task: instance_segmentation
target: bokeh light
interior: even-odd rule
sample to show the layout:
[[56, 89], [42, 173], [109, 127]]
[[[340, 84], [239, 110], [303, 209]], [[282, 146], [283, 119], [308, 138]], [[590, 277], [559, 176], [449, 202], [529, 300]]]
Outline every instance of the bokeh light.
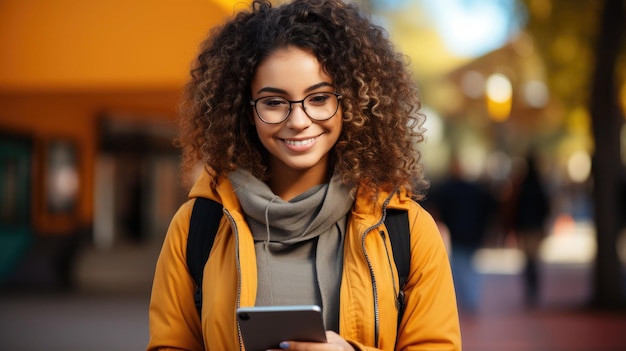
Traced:
[[578, 151], [571, 155], [567, 162], [567, 172], [569, 179], [576, 183], [581, 183], [587, 180], [591, 173], [591, 159], [590, 155], [586, 152], [582, 151]]
[[494, 73], [486, 80], [486, 87], [487, 107], [491, 118], [495, 121], [500, 122], [505, 121], [509, 117], [511, 110], [513, 90], [512, 83], [506, 75], [499, 73]]

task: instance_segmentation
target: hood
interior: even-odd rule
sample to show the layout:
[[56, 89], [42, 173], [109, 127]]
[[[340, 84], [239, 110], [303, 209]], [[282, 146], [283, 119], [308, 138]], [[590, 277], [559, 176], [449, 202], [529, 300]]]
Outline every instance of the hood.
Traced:
[[227, 177], [215, 177], [215, 173], [210, 167], [203, 167], [202, 171], [189, 192], [188, 197], [190, 199], [201, 197], [208, 198], [222, 204], [226, 208], [231, 208], [239, 209], [240, 206], [238, 201], [232, 184]]
[[356, 218], [371, 224], [382, 221], [382, 209], [385, 208], [393, 209], [408, 210], [412, 201], [411, 197], [406, 190], [402, 188], [393, 192], [381, 191], [374, 197], [370, 194], [362, 191], [363, 187], [361, 187], [357, 192], [356, 200], [352, 212], [352, 216]]

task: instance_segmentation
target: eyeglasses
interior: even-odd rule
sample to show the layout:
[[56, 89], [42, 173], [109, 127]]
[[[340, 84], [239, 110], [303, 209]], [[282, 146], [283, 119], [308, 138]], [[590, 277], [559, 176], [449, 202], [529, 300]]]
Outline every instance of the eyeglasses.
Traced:
[[339, 101], [343, 95], [333, 92], [318, 92], [307, 95], [303, 100], [293, 101], [284, 98], [275, 96], [263, 97], [250, 101], [250, 104], [253, 105], [258, 116], [264, 123], [271, 124], [279, 124], [286, 120], [289, 116], [293, 108], [293, 104], [300, 103], [306, 115], [311, 119], [317, 121], [324, 121], [330, 119], [337, 113], [339, 106]]

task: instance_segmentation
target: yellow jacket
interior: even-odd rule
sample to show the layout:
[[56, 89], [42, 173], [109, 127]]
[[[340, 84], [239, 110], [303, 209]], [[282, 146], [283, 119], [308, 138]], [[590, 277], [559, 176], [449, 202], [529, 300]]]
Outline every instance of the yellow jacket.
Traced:
[[[429, 213], [403, 193], [381, 194], [377, 203], [358, 195], [351, 213], [345, 237], [343, 268], [340, 295], [340, 335], [361, 350], [461, 350], [460, 330], [453, 283], [447, 254], [437, 226]], [[220, 179], [216, 187], [211, 184], [211, 176], [204, 171], [188, 195], [190, 200], [183, 204], [172, 219], [156, 266], [149, 312], [150, 334], [148, 350], [207, 350], [212, 351], [243, 350], [235, 316], [236, 307], [254, 305], [257, 285], [255, 250], [252, 235], [230, 181], [226, 178]], [[209, 259], [204, 269], [202, 321], [198, 317], [193, 298], [194, 284], [186, 265], [186, 242], [192, 208], [195, 197], [206, 197], [222, 203], [224, 212]], [[385, 230], [382, 219], [384, 207], [408, 210], [411, 233], [411, 269], [405, 289], [405, 311], [399, 329], [397, 325], [396, 295], [399, 290], [397, 273], [391, 253], [391, 244], [378, 233]]]

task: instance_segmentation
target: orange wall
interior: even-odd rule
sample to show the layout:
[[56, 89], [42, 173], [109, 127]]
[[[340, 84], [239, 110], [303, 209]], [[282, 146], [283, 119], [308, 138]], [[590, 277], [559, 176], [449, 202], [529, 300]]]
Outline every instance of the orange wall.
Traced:
[[[0, 131], [28, 136], [34, 140], [33, 199], [33, 226], [40, 234], [64, 234], [76, 228], [91, 225], [93, 220], [94, 168], [98, 146], [97, 119], [102, 111], [117, 112], [122, 116], [138, 116], [170, 122], [174, 119], [180, 90], [187, 79], [190, 64], [196, 55], [199, 45], [213, 26], [220, 23], [238, 9], [249, 7], [249, 0], [107, 0], [101, 1], [67, 0], [0, 0]], [[56, 138], [63, 138], [75, 142], [78, 148], [80, 183], [77, 213], [62, 217], [49, 215], [44, 209], [43, 166], [44, 144]]]
[[247, 7], [248, 0], [113, 0], [95, 1], [73, 0], [1, 0], [0, 8], [0, 90], [44, 88], [44, 89], [104, 87], [108, 88], [129, 87], [135, 88], [172, 86], [182, 84], [187, 77], [189, 65], [197, 51], [198, 45], [213, 25], [221, 22], [235, 10]]

